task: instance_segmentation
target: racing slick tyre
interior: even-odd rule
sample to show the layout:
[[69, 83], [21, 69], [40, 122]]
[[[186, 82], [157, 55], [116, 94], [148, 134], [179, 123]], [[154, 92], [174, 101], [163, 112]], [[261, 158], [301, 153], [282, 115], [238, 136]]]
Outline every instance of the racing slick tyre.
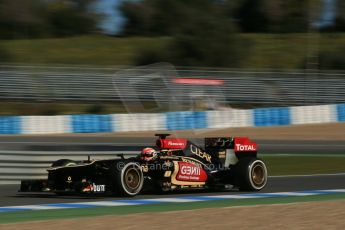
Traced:
[[60, 159], [52, 163], [51, 167], [56, 167], [71, 166], [76, 165], [76, 162], [72, 160], [68, 159]]
[[122, 161], [117, 163], [115, 178], [115, 192], [119, 193], [119, 195], [126, 196], [134, 196], [140, 193], [143, 187], [144, 178], [141, 166], [136, 162], [124, 162]]
[[256, 191], [260, 190], [265, 187], [265, 186], [267, 182], [267, 169], [265, 163], [261, 160], [257, 158], [242, 158], [236, 165], [236, 184], [242, 192], [243, 191]]

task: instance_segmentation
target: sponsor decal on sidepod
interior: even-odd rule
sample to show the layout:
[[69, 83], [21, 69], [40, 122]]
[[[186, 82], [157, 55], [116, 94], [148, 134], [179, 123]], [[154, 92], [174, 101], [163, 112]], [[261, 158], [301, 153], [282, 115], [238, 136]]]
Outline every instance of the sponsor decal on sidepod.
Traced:
[[201, 182], [205, 182], [207, 179], [207, 175], [205, 171], [200, 167], [197, 166], [197, 165], [184, 162], [178, 162], [179, 166], [179, 170], [176, 178], [177, 180], [186, 181]]
[[96, 185], [95, 183], [91, 183], [93, 184], [89, 184], [85, 189], [84, 187], [83, 192], [105, 192], [105, 185]]
[[201, 158], [202, 158], [211, 163], [212, 163], [211, 158], [212, 158], [211, 155], [208, 154], [202, 151], [202, 150], [195, 146], [191, 144], [190, 147], [190, 151], [194, 154], [200, 157]]

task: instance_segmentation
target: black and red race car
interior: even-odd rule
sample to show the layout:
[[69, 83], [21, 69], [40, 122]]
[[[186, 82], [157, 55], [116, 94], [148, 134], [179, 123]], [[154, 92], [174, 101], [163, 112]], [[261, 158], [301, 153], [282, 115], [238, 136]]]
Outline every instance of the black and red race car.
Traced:
[[251, 142], [248, 138], [234, 137], [205, 138], [205, 149], [201, 148], [187, 139], [175, 138], [167, 138], [169, 134], [157, 134], [158, 138], [156, 145], [159, 151], [148, 159], [139, 154], [137, 157], [126, 158], [122, 155], [115, 159], [78, 161], [63, 159], [57, 160], [47, 169], [49, 177], [45, 180], [22, 180], [20, 191], [25, 192], [39, 191], [52, 192], [59, 194], [114, 194], [128, 196], [134, 196], [144, 191], [163, 191], [209, 189], [237, 188], [243, 190], [258, 191], [265, 187], [267, 180], [267, 169], [264, 162], [257, 158], [257, 143]]

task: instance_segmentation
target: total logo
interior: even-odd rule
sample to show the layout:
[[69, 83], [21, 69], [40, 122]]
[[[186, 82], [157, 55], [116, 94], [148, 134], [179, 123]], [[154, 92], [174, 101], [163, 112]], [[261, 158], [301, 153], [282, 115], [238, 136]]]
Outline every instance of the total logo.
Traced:
[[90, 184], [82, 190], [84, 191], [82, 192], [105, 192], [105, 185], [96, 185], [95, 183], [91, 183], [93, 184]]
[[235, 145], [236, 147], [236, 151], [256, 151], [256, 149], [254, 145], [245, 145], [237, 144]]
[[257, 151], [257, 145], [256, 143], [249, 140], [249, 138], [245, 137], [236, 137], [234, 143], [234, 151], [237, 152], [246, 152]]

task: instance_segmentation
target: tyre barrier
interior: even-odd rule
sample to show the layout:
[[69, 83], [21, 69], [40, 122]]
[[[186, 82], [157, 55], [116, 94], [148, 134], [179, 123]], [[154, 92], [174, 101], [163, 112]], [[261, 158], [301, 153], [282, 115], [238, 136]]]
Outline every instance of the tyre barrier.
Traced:
[[116, 132], [173, 130], [203, 129], [214, 128], [249, 127], [276, 126], [282, 126], [304, 124], [343, 122], [345, 121], [345, 104], [334, 104], [332, 105], [304, 106], [273, 108], [264, 108], [247, 110], [235, 109], [218, 110], [194, 112], [190, 111], [182, 112], [151, 113], [95, 115], [91, 114], [85, 115], [34, 116], [0, 116], [0, 134], [52, 134], [75, 133], [93, 133]]

